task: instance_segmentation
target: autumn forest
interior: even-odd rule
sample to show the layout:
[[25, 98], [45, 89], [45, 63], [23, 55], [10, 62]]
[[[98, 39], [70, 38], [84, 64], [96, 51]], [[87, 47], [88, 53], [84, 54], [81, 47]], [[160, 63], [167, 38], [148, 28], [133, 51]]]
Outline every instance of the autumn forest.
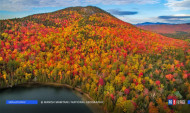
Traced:
[[80, 88], [83, 92], [87, 93], [95, 100], [104, 101], [103, 105], [101, 105], [106, 112], [123, 113], [123, 112], [132, 113], [153, 113], [164, 112], [168, 113], [181, 112], [188, 109], [188, 106], [183, 105], [173, 106], [168, 106], [168, 99], [181, 99], [185, 100], [190, 99], [190, 43], [187, 41], [171, 38], [142, 29], [120, 20], [108, 13], [96, 7], [89, 6], [87, 7], [72, 7], [50, 13], [37, 14], [21, 18], [10, 19], [4, 20], [0, 20], [0, 88], [3, 88], [33, 81], [44, 83], [61, 83]]

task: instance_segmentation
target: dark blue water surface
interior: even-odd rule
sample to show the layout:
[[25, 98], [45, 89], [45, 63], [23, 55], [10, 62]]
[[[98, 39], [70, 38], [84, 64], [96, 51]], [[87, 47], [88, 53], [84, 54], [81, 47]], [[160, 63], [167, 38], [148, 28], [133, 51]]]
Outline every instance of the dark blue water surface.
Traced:
[[[41, 101], [80, 101], [82, 100], [80, 96], [79, 96], [70, 89], [61, 87], [63, 88], [45, 86], [41, 86], [39, 87], [17, 87], [11, 88], [4, 90], [0, 90], [0, 113], [92, 113], [92, 110], [85, 104], [41, 104]], [[6, 100], [38, 100], [38, 104], [36, 105], [10, 105], [6, 104]]]

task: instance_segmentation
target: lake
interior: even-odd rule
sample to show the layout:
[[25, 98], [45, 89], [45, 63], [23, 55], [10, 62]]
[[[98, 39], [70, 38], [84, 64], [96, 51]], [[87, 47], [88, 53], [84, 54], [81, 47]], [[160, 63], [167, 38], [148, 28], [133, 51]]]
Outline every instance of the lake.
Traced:
[[[103, 110], [96, 104], [86, 104], [82, 103], [66, 104], [41, 104], [41, 101], [71, 101], [84, 101], [89, 100], [81, 94], [80, 93], [68, 88], [64, 87], [39, 86], [29, 87], [17, 86], [17, 87], [0, 90], [0, 113], [94, 113], [103, 113]], [[25, 105], [27, 104], [15, 104], [17, 105], [11, 104], [6, 104], [6, 100], [38, 100], [38, 104], [31, 104]]]

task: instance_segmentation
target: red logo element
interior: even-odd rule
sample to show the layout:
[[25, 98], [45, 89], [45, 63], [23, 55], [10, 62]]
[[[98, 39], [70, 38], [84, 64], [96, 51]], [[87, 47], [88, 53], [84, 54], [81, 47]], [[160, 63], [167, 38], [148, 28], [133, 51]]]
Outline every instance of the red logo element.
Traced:
[[176, 99], [173, 99], [173, 105], [176, 105]]

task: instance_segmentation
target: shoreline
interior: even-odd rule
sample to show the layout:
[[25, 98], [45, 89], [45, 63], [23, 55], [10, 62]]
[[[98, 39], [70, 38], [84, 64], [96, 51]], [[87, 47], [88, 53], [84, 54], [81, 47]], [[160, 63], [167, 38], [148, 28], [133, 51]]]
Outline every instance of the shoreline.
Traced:
[[[19, 86], [23, 87], [21, 86], [28, 87], [35, 86], [39, 87], [40, 85], [42, 86], [46, 86], [61, 87], [71, 89], [72, 91], [76, 91], [75, 92], [80, 94], [83, 99], [85, 98], [85, 100], [95, 101], [93, 98], [92, 99], [88, 93], [84, 93], [80, 88], [71, 86], [71, 85], [59, 83], [53, 83], [49, 82], [45, 83], [41, 82], [27, 82], [29, 83], [18, 84], [11, 87], [6, 87], [0, 88], [0, 92], [2, 90], [10, 89], [8, 88], [21, 87]], [[103, 108], [103, 106], [98, 104], [94, 105], [103, 111], [99, 113], [107, 113]], [[94, 104], [86, 104], [89, 108], [90, 109], [91, 109], [93, 113], [97, 113], [94, 111], [97, 111], [95, 108], [93, 109], [94, 106], [90, 106]]]

